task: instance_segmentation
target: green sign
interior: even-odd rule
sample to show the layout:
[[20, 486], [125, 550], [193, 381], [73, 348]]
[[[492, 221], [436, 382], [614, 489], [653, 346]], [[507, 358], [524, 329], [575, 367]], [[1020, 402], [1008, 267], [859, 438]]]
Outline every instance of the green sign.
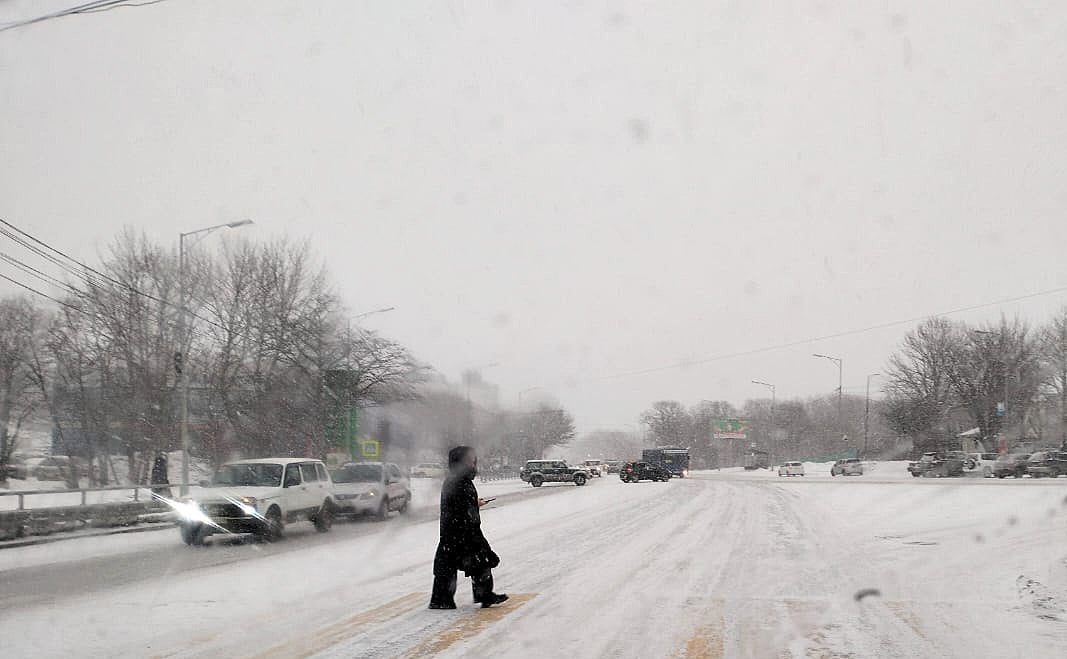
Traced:
[[713, 427], [713, 439], [734, 439], [745, 440], [748, 436], [748, 427], [746, 422], [740, 419], [732, 418], [724, 418], [715, 420]]

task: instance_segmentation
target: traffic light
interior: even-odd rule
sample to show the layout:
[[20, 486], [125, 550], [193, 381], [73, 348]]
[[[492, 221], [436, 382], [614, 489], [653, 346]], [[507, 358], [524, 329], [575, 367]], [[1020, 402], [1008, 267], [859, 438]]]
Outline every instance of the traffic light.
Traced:
[[181, 352], [177, 351], [174, 355], [174, 368], [177, 375], [181, 375], [183, 368], [183, 356]]

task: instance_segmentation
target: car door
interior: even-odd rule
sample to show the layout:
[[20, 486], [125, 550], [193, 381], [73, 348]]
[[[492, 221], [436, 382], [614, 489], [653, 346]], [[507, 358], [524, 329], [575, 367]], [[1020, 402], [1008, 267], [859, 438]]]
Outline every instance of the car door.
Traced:
[[565, 480], [569, 480], [569, 471], [564, 462], [552, 462], [552, 469], [554, 476], [554, 480], [557, 482], [562, 482]]
[[399, 508], [408, 497], [408, 485], [401, 469], [395, 464], [389, 464], [387, 472], [387, 480], [389, 496], [391, 502], [395, 502], [393, 508]]
[[306, 488], [303, 483], [301, 472], [298, 463], [291, 463], [286, 465], [283, 478], [283, 486], [286, 509], [286, 521], [292, 521], [294, 515], [304, 508], [306, 504]]
[[323, 482], [320, 478], [315, 463], [309, 462], [300, 464], [302, 477], [305, 489], [304, 502], [303, 508], [310, 513], [318, 510], [326, 496]]

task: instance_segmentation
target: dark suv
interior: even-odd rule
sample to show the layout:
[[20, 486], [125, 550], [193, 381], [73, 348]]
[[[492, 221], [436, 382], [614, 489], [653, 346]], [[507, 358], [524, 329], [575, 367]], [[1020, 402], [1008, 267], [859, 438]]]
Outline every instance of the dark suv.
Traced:
[[534, 487], [539, 487], [546, 482], [572, 482], [578, 486], [584, 486], [589, 478], [589, 472], [582, 468], [568, 466], [565, 461], [557, 460], [528, 460], [520, 473], [520, 478]]
[[1030, 457], [1030, 453], [1012, 453], [999, 456], [994, 463], [993, 470], [993, 475], [997, 478], [1004, 478], [1008, 476], [1019, 478], [1027, 474], [1028, 461]]
[[949, 477], [962, 476], [964, 469], [965, 454], [958, 451], [951, 451], [943, 453], [932, 452], [924, 453], [920, 460], [909, 464], [908, 471], [915, 477]]
[[622, 482], [627, 483], [634, 483], [644, 480], [660, 481], [667, 482], [671, 477], [671, 473], [665, 468], [660, 465], [646, 462], [627, 462], [622, 465], [619, 472]]
[[1067, 452], [1055, 450], [1047, 450], [1033, 453], [1027, 462], [1027, 471], [1033, 478], [1048, 477], [1056, 478], [1061, 475], [1067, 474]]

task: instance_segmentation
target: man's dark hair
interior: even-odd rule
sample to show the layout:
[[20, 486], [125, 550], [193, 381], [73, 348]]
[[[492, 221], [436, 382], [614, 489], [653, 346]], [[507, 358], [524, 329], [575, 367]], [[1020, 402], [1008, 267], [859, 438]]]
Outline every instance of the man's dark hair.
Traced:
[[456, 446], [449, 450], [448, 457], [448, 465], [450, 470], [453, 470], [461, 464], [469, 453], [471, 453], [475, 450], [469, 446]]

